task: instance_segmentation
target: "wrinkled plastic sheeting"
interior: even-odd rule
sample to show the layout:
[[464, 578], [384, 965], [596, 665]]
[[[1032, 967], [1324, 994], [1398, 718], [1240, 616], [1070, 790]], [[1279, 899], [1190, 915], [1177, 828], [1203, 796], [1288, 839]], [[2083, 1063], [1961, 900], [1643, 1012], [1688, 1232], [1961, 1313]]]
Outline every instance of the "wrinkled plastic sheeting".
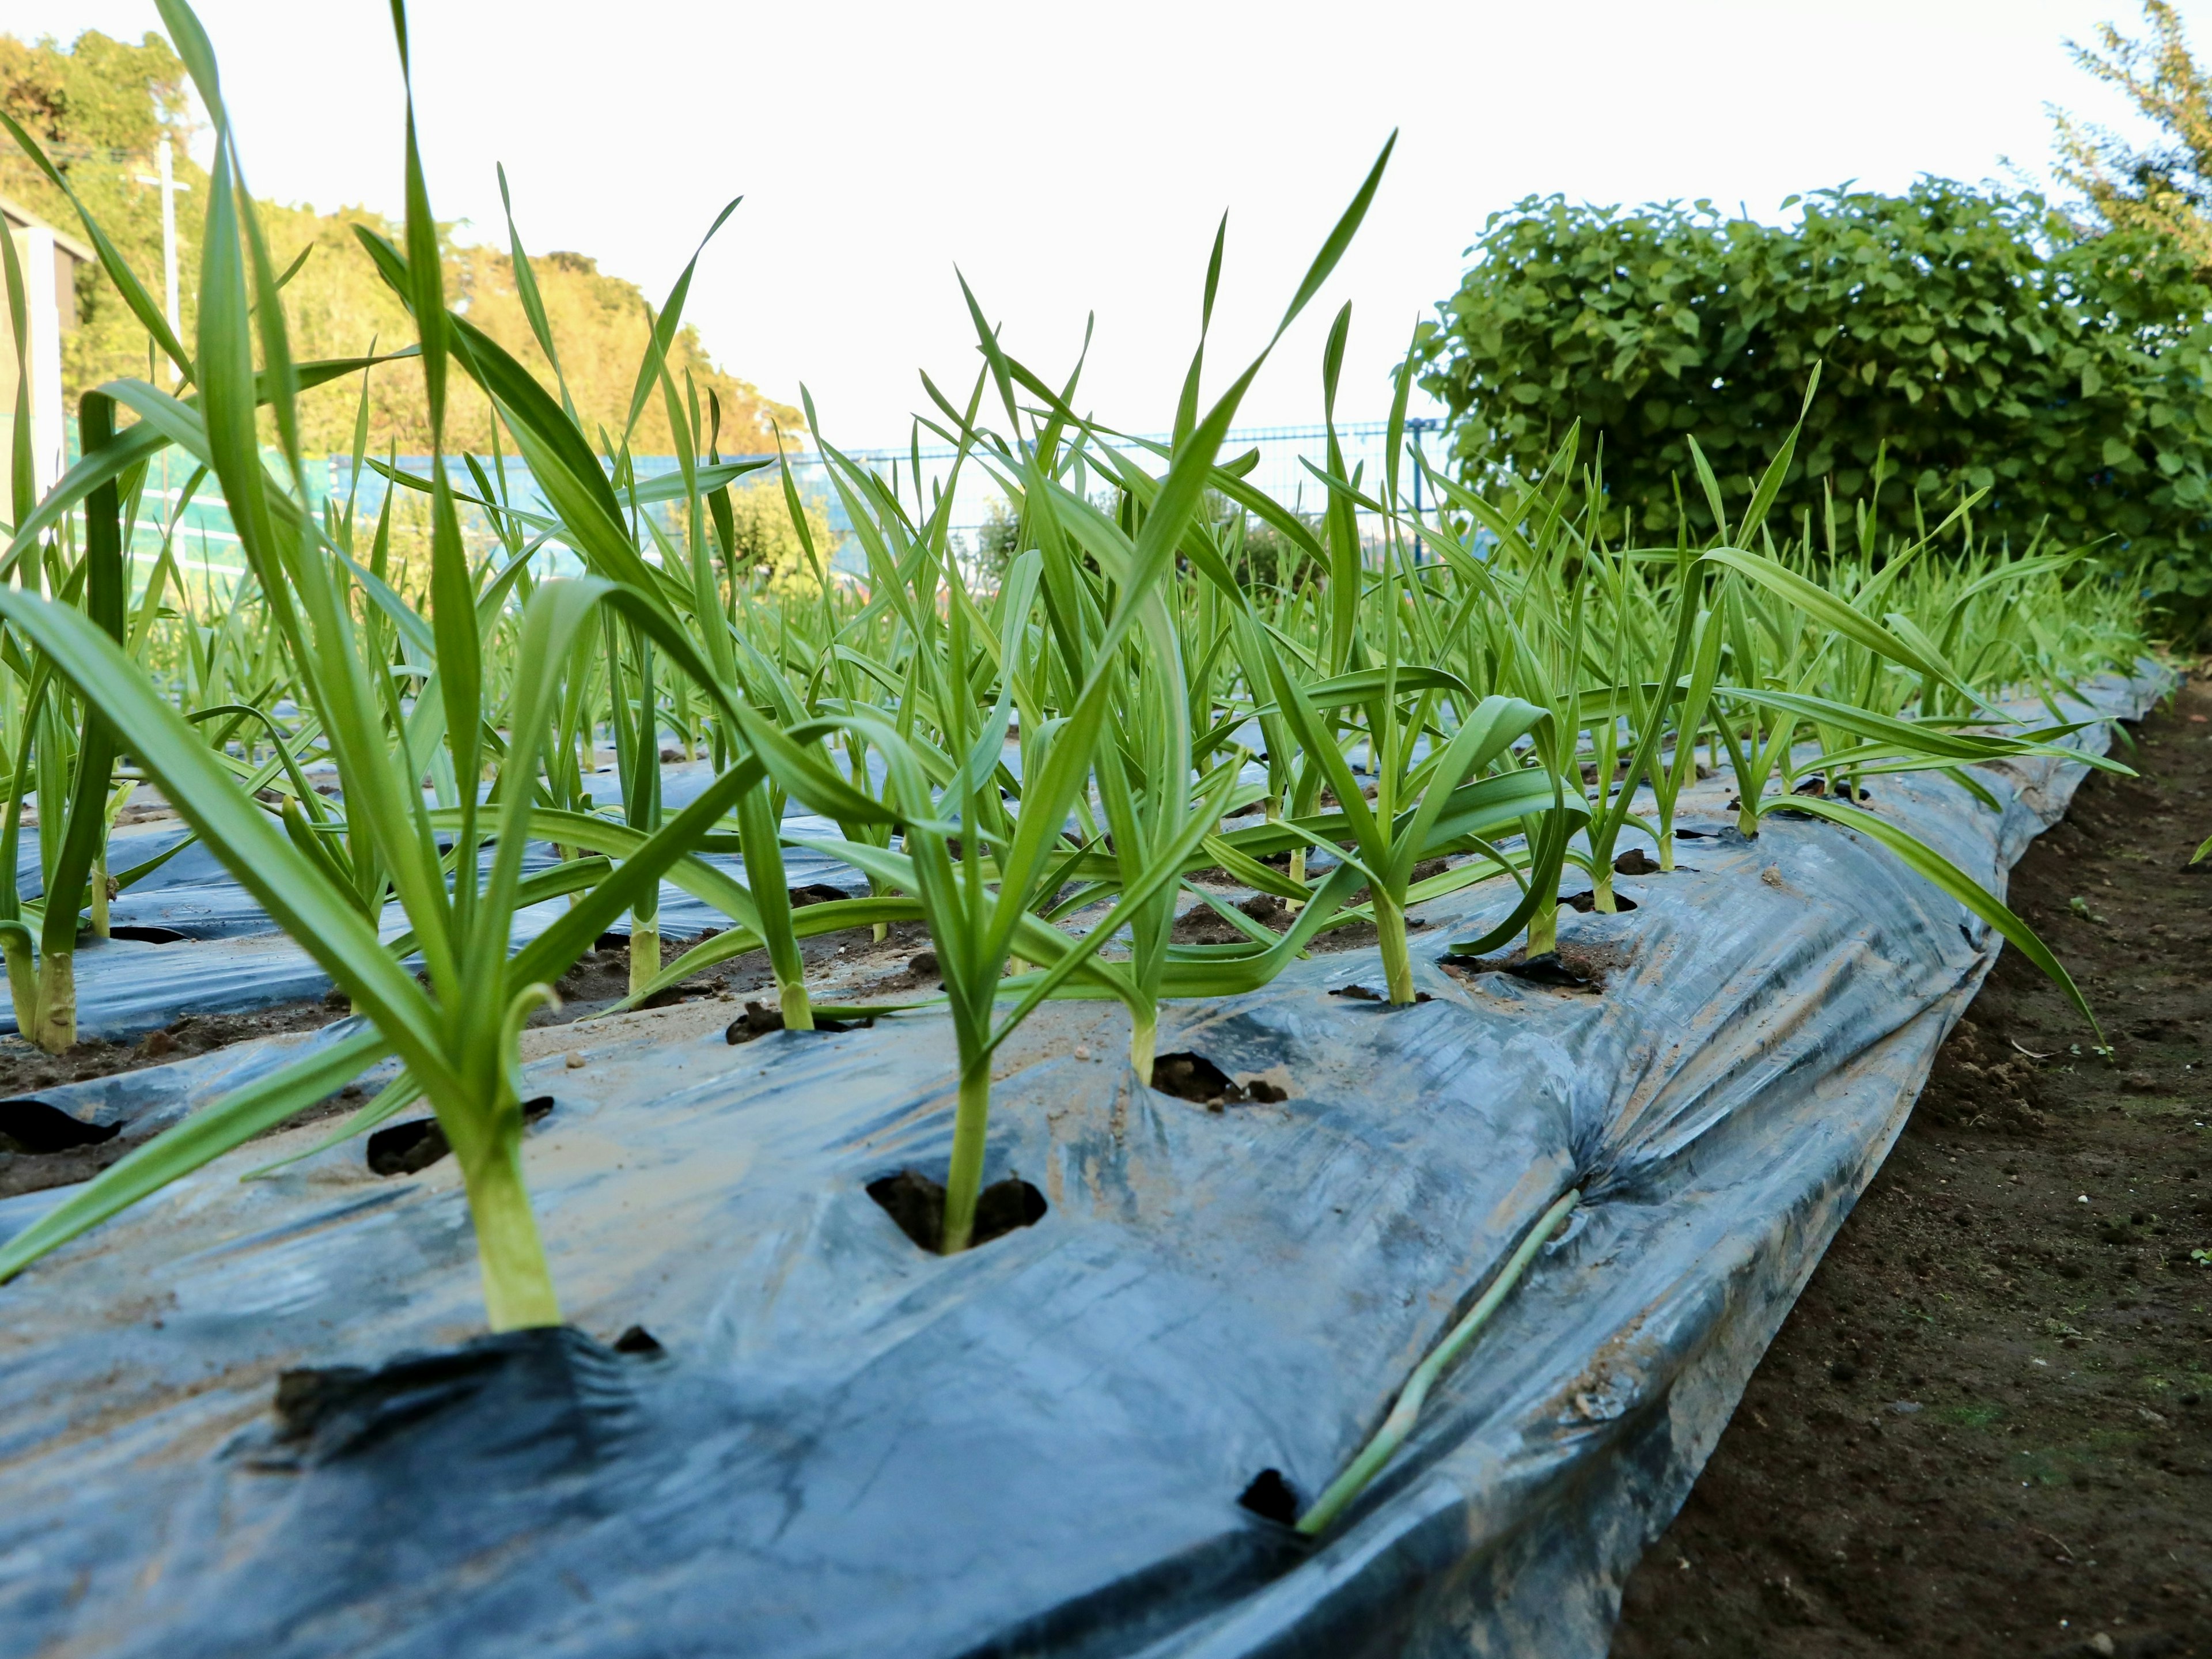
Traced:
[[339, 1020], [311, 1033], [271, 1036], [236, 1043], [167, 1064], [141, 1067], [40, 1089], [31, 1094], [0, 1101], [0, 1133], [34, 1151], [103, 1142], [119, 1135], [133, 1141], [149, 1138], [200, 1109], [313, 1052], [337, 1044], [364, 1030], [364, 1020], [356, 1017]]
[[[111, 926], [151, 939], [202, 939], [270, 931], [275, 926], [264, 909], [234, 879], [204, 845], [198, 842], [171, 851], [192, 837], [189, 828], [175, 818], [116, 827], [110, 834], [107, 848], [110, 873], [121, 876], [166, 853], [171, 855], [157, 867], [137, 878], [110, 902]], [[43, 896], [43, 874], [37, 824], [25, 824], [19, 829], [17, 883], [19, 895], [27, 900]]]
[[[1251, 996], [1170, 1010], [1158, 1046], [1291, 1080], [1287, 1102], [1212, 1110], [1135, 1087], [1121, 1058], [1127, 1022], [1104, 1005], [1052, 1004], [1001, 1051], [987, 1179], [1018, 1173], [1047, 1197], [1044, 1219], [954, 1259], [918, 1251], [866, 1194], [869, 1181], [906, 1167], [941, 1170], [951, 1145], [954, 1048], [940, 1015], [840, 1035], [635, 1039], [529, 1071], [556, 1105], [530, 1134], [525, 1161], [572, 1330], [466, 1340], [482, 1318], [471, 1232], [453, 1163], [380, 1180], [345, 1146], [245, 1187], [235, 1176], [285, 1146], [248, 1147], [58, 1253], [0, 1293], [0, 1651], [164, 1655], [696, 1655], [1599, 1656], [1627, 1571], [1677, 1508], [1786, 1310], [1899, 1130], [1942, 1038], [1995, 958], [1987, 932], [1884, 851], [1830, 823], [1774, 819], [1752, 844], [1719, 836], [1685, 844], [1692, 872], [1620, 882], [1635, 912], [1562, 919], [1568, 945], [1613, 964], [1601, 994], [1444, 972], [1438, 951], [1506, 902], [1485, 893], [1424, 906], [1415, 976], [1431, 1000], [1400, 1012], [1330, 993], [1380, 978], [1371, 950], [1316, 957]], [[1432, 1398], [1405, 1449], [1327, 1539], [1312, 1547], [1237, 1501], [1270, 1468], [1309, 1502], [1373, 1431], [1402, 1381], [1560, 1190], [1573, 1184], [1587, 1200]], [[2002, 816], [1942, 779], [1878, 781], [1876, 802], [1988, 882], [2068, 798], [2080, 767], [2037, 760], [1988, 771]], [[377, 1366], [405, 1351], [420, 1357], [382, 1379], [337, 1378], [339, 1405], [287, 1437], [269, 1410], [272, 1380], [288, 1366]], [[2106, 713], [2139, 713], [2159, 684], [2101, 687]], [[654, 1358], [596, 1342], [635, 1323], [666, 1346]]]
[[[332, 982], [308, 953], [282, 934], [258, 901], [232, 877], [204, 844], [193, 842], [118, 895], [110, 906], [111, 938], [80, 939], [76, 965], [79, 1032], [85, 1036], [125, 1041], [188, 1016], [242, 1012], [322, 996]], [[665, 881], [659, 889], [657, 925], [665, 939], [681, 939], [732, 925], [721, 911]], [[848, 866], [805, 848], [783, 848], [787, 886], [838, 889], [854, 897], [866, 895], [868, 884]], [[172, 819], [118, 829], [110, 839], [110, 868], [120, 872], [165, 852], [191, 833]], [[663, 810], [678, 811], [697, 798], [715, 775], [707, 761], [664, 764], [661, 784]], [[566, 910], [565, 898], [518, 912], [510, 946], [519, 950]], [[36, 825], [24, 827], [19, 857], [19, 889], [32, 898], [41, 890]], [[838, 825], [787, 804], [783, 823], [787, 836], [840, 839]], [[620, 780], [609, 771], [587, 779], [598, 806], [620, 805]], [[555, 862], [550, 845], [533, 842], [524, 856], [524, 874], [537, 873]], [[746, 879], [742, 859], [717, 853], [703, 860], [741, 882]], [[383, 932], [389, 939], [407, 930], [404, 913], [395, 902], [386, 908]], [[0, 1034], [17, 1030], [11, 1002], [0, 997]], [[626, 938], [632, 921], [625, 911], [606, 931]], [[1332, 861], [1316, 851], [1308, 864], [1318, 872]], [[870, 752], [871, 774], [881, 777], [882, 757]], [[1009, 746], [1006, 763], [1018, 771], [1019, 749]]]
[[[331, 980], [305, 950], [279, 933], [252, 896], [227, 875], [148, 890], [127, 906], [118, 898], [111, 915], [115, 927], [147, 926], [184, 931], [211, 917], [221, 918], [221, 932], [159, 943], [127, 937], [81, 939], [75, 961], [80, 1035], [125, 1041], [189, 1015], [241, 1012], [323, 996]], [[679, 939], [732, 925], [728, 917], [671, 884], [662, 884], [659, 923], [664, 938]], [[865, 894], [866, 884], [842, 863], [799, 849], [786, 849], [784, 871], [788, 885], [823, 884]], [[564, 896], [517, 911], [510, 945], [518, 950], [564, 915], [569, 902]], [[787, 820], [787, 833], [834, 836], [836, 828], [823, 820]], [[406, 931], [405, 917], [396, 903], [387, 907], [383, 933], [388, 940]], [[711, 854], [705, 860], [743, 881], [744, 864], [733, 855]], [[525, 860], [526, 873], [550, 865], [551, 854], [534, 848]], [[17, 1030], [11, 1003], [0, 997], [0, 1033]], [[213, 856], [198, 845], [178, 855], [178, 862], [196, 855]], [[628, 913], [609, 930], [627, 934]]]

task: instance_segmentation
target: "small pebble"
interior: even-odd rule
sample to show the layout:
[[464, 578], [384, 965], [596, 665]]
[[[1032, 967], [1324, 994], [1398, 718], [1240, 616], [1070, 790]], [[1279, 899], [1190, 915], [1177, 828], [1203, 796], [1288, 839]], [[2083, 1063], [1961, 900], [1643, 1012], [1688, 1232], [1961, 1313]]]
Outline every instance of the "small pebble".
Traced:
[[1087, 1046], [1079, 1044], [1073, 1050], [1074, 1058], [1079, 1060], [1087, 1061], [1091, 1059], [1091, 1052]]
[[587, 1063], [585, 1056], [580, 1051], [571, 1051], [565, 1056], [565, 1066], [569, 1069], [580, 1069]]

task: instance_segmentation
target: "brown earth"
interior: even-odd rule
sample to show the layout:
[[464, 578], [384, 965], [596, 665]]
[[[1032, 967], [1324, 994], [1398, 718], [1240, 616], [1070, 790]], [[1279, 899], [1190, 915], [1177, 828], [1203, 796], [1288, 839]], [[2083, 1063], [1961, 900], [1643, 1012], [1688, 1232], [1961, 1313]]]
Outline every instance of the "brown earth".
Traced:
[[1614, 1659], [1690, 1656], [2212, 1656], [2212, 1073], [2211, 873], [2184, 873], [2189, 854], [2212, 827], [2212, 684], [2198, 678], [2138, 729], [2137, 781], [2092, 775], [2064, 823], [2036, 842], [2013, 876], [2011, 900], [2075, 973], [2115, 1047], [2107, 1064], [2057, 990], [2008, 950], [1948, 1042], [1898, 1145], [1829, 1250], [1759, 1370], [1687, 1504], [1628, 1583]]

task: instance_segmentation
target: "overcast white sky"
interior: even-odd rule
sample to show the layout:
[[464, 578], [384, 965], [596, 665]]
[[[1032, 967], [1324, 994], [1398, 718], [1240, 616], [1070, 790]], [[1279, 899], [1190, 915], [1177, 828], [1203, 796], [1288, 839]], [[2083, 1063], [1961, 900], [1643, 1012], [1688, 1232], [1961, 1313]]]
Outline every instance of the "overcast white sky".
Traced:
[[[1085, 400], [1103, 419], [1141, 430], [1166, 425], [1194, 339], [1206, 252], [1219, 213], [1231, 216], [1212, 384], [1265, 337], [1316, 246], [1393, 126], [1403, 131], [1393, 167], [1352, 256], [1249, 398], [1240, 424], [1307, 422], [1319, 416], [1318, 355], [1328, 317], [1345, 298], [1357, 302], [1340, 417], [1378, 416], [1388, 406], [1386, 375], [1414, 320], [1450, 291], [1486, 216], [1533, 191], [1603, 201], [1707, 197], [1771, 217], [1785, 194], [1850, 179], [1898, 189], [1924, 171], [1978, 180], [2006, 158], [2039, 173], [2049, 158], [2049, 101], [2107, 119], [2118, 107], [2069, 62], [2062, 43], [2112, 16], [2136, 28], [2135, 0], [1503, 0], [1337, 5], [1125, 0], [1098, 7], [991, 3], [789, 5], [590, 0], [418, 2], [412, 13], [417, 97], [434, 208], [501, 236], [494, 162], [506, 162], [528, 246], [583, 250], [659, 297], [724, 200], [746, 198], [704, 258], [690, 309], [719, 362], [786, 400], [810, 384], [830, 439], [855, 447], [900, 442], [921, 397], [915, 368], [964, 386], [975, 362], [956, 262], [1018, 355], [1055, 374], [1072, 363], [1088, 311], [1099, 318]], [[289, 200], [399, 208], [402, 112], [385, 0], [203, 0], [254, 191]], [[2, 27], [25, 37], [97, 28], [131, 39], [158, 24], [152, 0], [9, 0]], [[2212, 0], [2183, 0], [2199, 50], [2212, 50]]]

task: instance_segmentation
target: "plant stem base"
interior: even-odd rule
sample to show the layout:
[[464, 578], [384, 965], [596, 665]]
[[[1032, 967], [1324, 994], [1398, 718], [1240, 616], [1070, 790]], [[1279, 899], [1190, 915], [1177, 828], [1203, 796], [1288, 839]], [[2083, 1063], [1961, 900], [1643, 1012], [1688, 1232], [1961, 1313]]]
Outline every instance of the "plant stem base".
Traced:
[[505, 1146], [493, 1148], [474, 1170], [464, 1165], [464, 1178], [477, 1241], [488, 1322], [494, 1332], [561, 1324], [562, 1316], [522, 1175], [518, 1132]]

